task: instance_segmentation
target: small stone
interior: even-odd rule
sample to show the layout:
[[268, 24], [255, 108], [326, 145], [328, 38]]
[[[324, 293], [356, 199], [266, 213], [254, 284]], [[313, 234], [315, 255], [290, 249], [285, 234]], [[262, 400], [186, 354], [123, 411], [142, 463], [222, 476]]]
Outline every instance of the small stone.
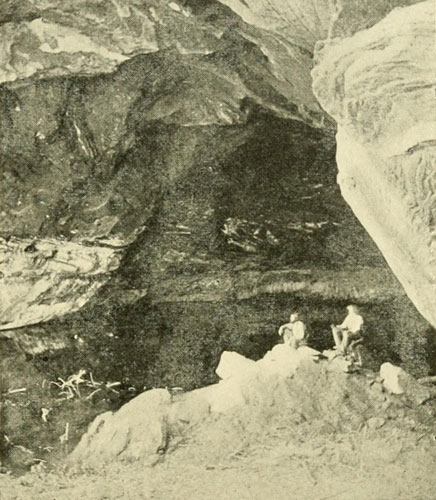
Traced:
[[380, 417], [371, 417], [367, 422], [367, 426], [371, 429], [378, 429], [385, 425], [386, 421], [384, 418]]
[[380, 372], [380, 376], [383, 380], [383, 386], [390, 392], [394, 394], [403, 394], [405, 390], [401, 387], [399, 379], [400, 379], [400, 375], [404, 372], [401, 368], [394, 365], [390, 363], [385, 363], [381, 365]]

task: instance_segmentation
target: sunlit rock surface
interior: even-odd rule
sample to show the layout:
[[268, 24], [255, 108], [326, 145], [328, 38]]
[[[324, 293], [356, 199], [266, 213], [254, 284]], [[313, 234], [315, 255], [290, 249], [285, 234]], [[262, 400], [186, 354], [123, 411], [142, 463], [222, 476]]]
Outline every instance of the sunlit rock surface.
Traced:
[[435, 60], [434, 55], [434, 3], [430, 1], [394, 11], [374, 27], [343, 40], [333, 40], [320, 47], [316, 57], [317, 65], [313, 72], [315, 93], [323, 106], [338, 122], [337, 146], [338, 178], [343, 196], [375, 241], [417, 308], [432, 324], [436, 326], [436, 167], [435, 158], [436, 132], [434, 90]]
[[[255, 362], [233, 352], [224, 352], [218, 371], [224, 370], [223, 381], [191, 392], [169, 392], [165, 389], [154, 389], [144, 392], [113, 413], [107, 412], [96, 418], [69, 457], [70, 463], [93, 468], [114, 462], [129, 462], [138, 461], [144, 464], [154, 464], [163, 451], [174, 450], [183, 437], [191, 447], [199, 438], [203, 438], [202, 429], [206, 430], [206, 440], [217, 424], [221, 430], [221, 447], [226, 441], [227, 435], [222, 426], [225, 421], [244, 436], [245, 446], [249, 446], [246, 436], [264, 436], [272, 427], [276, 433], [279, 421], [290, 427], [309, 423], [312, 435], [318, 432], [325, 436], [327, 421], [329, 429], [327, 433], [340, 435], [347, 431], [356, 431], [364, 426], [383, 426], [389, 418], [397, 430], [405, 411], [398, 411], [388, 418], [388, 411], [394, 399], [383, 391], [379, 380], [372, 373], [360, 374], [351, 377], [343, 372], [334, 362], [318, 360], [318, 352], [305, 346], [293, 351], [288, 345], [278, 344], [262, 359]], [[400, 409], [420, 406], [420, 400], [413, 399], [406, 404], [402, 400]], [[420, 385], [404, 371], [403, 380], [408, 380], [410, 389]], [[255, 434], [246, 432], [254, 424], [259, 431]], [[230, 448], [235, 448], [234, 439]]]
[[12, 238], [8, 240], [0, 239], [0, 285], [2, 291], [0, 297], [0, 330], [5, 330], [45, 321], [76, 310], [84, 305], [108, 279], [109, 273], [118, 267], [120, 258], [116, 249], [84, 245], [52, 239], [41, 240]]
[[[226, 94], [236, 94], [237, 98], [249, 97], [268, 104], [275, 112], [321, 125], [325, 117], [310, 89], [310, 55], [298, 50], [290, 55], [280, 43], [271, 41], [282, 63], [279, 68], [268, 58], [267, 49], [257, 41], [264, 36], [262, 32], [244, 23], [217, 2], [166, 2], [157, 0], [112, 2], [74, 0], [67, 5], [59, 0], [24, 2], [16, 0], [9, 0], [5, 5], [0, 6], [0, 46], [3, 50], [0, 60], [0, 81], [16, 87], [30, 80], [75, 75], [93, 75], [112, 72], [120, 65], [138, 55], [158, 52], [170, 52], [188, 60], [193, 70], [202, 72], [205, 87], [224, 86]], [[189, 76], [184, 87], [179, 89], [180, 97], [188, 97], [199, 90]], [[232, 121], [232, 114], [225, 108], [218, 113], [227, 122]], [[174, 95], [166, 94], [163, 99], [170, 105]], [[201, 96], [201, 89], [198, 98], [208, 102], [208, 94]]]
[[114, 2], [98, 1], [89, 2], [79, 1], [66, 3], [58, 0], [40, 1], [28, 1], [20, 2], [7, 1], [0, 9], [0, 45], [2, 49], [0, 63], [0, 81], [7, 82], [35, 76], [40, 77], [51, 77], [74, 73], [91, 74], [110, 71], [136, 53], [146, 53], [158, 50], [153, 18], [151, 12], [140, 2], [132, 1]]

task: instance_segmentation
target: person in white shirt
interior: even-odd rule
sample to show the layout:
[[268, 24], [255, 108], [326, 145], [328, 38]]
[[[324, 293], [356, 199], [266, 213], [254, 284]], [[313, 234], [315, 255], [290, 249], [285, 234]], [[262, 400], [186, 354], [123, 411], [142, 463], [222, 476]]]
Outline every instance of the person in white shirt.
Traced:
[[279, 328], [278, 334], [283, 337], [283, 342], [291, 347], [295, 349], [304, 344], [307, 338], [306, 327], [304, 323], [300, 319], [298, 313], [294, 313], [290, 315], [290, 322], [283, 325]]
[[357, 306], [353, 305], [349, 305], [347, 308], [348, 314], [341, 325], [331, 325], [333, 335], [335, 343], [335, 348], [345, 354], [351, 341], [360, 337], [364, 321], [358, 310]]

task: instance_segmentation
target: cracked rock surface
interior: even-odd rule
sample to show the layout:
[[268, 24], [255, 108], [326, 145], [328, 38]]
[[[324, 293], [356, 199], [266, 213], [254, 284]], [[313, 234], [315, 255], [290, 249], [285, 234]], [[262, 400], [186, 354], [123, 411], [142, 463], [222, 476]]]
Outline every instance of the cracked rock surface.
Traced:
[[[8, 298], [1, 305], [3, 328], [39, 323], [78, 309], [106, 283], [102, 301], [112, 294], [124, 303], [139, 297], [159, 303], [164, 289], [176, 291], [170, 296], [218, 301], [227, 276], [256, 269], [260, 274], [291, 269], [317, 269], [323, 291], [350, 289], [344, 268], [354, 275], [389, 273], [383, 258], [341, 198], [335, 179], [334, 118], [339, 125], [338, 158], [342, 193], [373, 238], [419, 310], [434, 324], [433, 197], [434, 188], [430, 91], [427, 80], [432, 68], [426, 48], [431, 35], [429, 3], [417, 4], [409, 0], [387, 0], [374, 4], [358, 1], [321, 2], [245, 0], [164, 2], [155, 0], [118, 2], [41, 0], [25, 1], [8, 0], [0, 5], [0, 81], [1, 190], [0, 197], [0, 230], [3, 262], [23, 263], [23, 272], [0, 277]], [[378, 295], [369, 284], [352, 293], [366, 300]], [[44, 247], [62, 256], [72, 246], [64, 265], [46, 257]], [[237, 297], [254, 296], [250, 290], [228, 291]], [[81, 253], [93, 262], [91, 269], [79, 263]], [[405, 224], [392, 224], [392, 213], [399, 213]], [[79, 269], [76, 282], [66, 269]], [[377, 64], [368, 63], [368, 54], [379, 57]], [[395, 19], [407, 21], [398, 33]], [[293, 281], [286, 289], [295, 290], [301, 280]], [[317, 288], [303, 281], [301, 290]], [[394, 295], [402, 295], [393, 279]], [[200, 287], [216, 280], [217, 286]], [[22, 249], [36, 247], [34, 254]]]
[[379, 247], [390, 266], [419, 310], [432, 324], [436, 325], [435, 303], [436, 299], [436, 169], [435, 156], [436, 134], [436, 110], [434, 98], [434, 2], [423, 2], [416, 5], [394, 11], [374, 27], [342, 40], [333, 40], [320, 48], [316, 56], [317, 64], [313, 72], [315, 93], [323, 106], [338, 122], [337, 147], [338, 179], [342, 194], [357, 216]]

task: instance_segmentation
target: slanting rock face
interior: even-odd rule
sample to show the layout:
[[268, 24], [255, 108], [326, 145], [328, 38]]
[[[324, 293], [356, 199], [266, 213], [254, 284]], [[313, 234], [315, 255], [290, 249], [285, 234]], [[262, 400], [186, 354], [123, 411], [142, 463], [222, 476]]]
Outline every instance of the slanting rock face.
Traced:
[[51, 0], [44, 2], [19, 2], [25, 5], [17, 6], [18, 2], [11, 2], [16, 7], [22, 7], [15, 10], [11, 6], [0, 9], [0, 46], [2, 50], [2, 60], [0, 66], [0, 81], [7, 82], [34, 76], [49, 77], [73, 73], [92, 74], [112, 71], [119, 64], [129, 58], [132, 54], [152, 52], [158, 50], [154, 22], [151, 11], [135, 1], [121, 2], [106, 2], [102, 0], [90, 2], [71, 3], [67, 6], [59, 0]]
[[0, 298], [0, 330], [10, 329], [41, 322], [76, 310], [82, 307], [108, 279], [109, 273], [118, 267], [120, 256], [118, 249], [96, 246], [87, 246], [76, 243], [51, 239], [42, 240], [34, 239], [11, 239], [7, 241], [0, 238], [0, 284], [2, 291]]
[[323, 106], [338, 122], [337, 146], [338, 180], [343, 196], [379, 247], [395, 274], [418, 309], [429, 322], [436, 326], [436, 221], [436, 137], [434, 92], [432, 88], [434, 80], [434, 3], [429, 1], [394, 11], [374, 27], [343, 40], [333, 40], [320, 47], [316, 56], [317, 65], [313, 71], [315, 93]]

